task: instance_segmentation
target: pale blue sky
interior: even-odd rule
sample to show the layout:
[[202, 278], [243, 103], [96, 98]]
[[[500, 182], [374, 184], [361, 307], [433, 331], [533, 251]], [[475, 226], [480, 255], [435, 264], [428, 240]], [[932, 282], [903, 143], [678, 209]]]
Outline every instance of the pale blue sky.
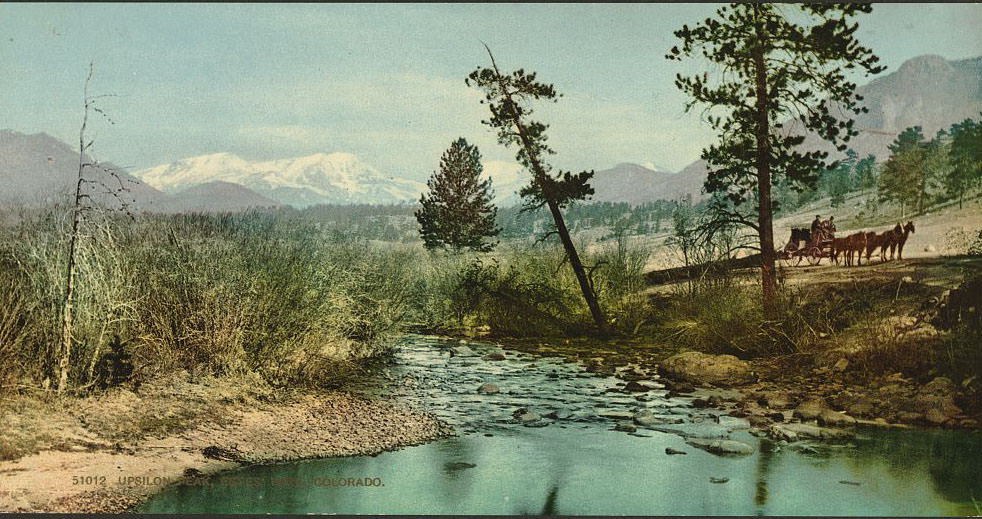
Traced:
[[[605, 169], [619, 162], [651, 162], [676, 170], [693, 161], [714, 136], [694, 116], [682, 115], [683, 98], [671, 82], [677, 72], [692, 72], [696, 65], [665, 61], [664, 54], [676, 41], [671, 31], [706, 17], [717, 7], [712, 4], [467, 4], [268, 5], [240, 4], [0, 4], [0, 127], [31, 133], [43, 131], [70, 142], [77, 139], [82, 84], [88, 61], [96, 62], [92, 91], [121, 95], [104, 103], [117, 125], [95, 124], [97, 156], [136, 169], [191, 156], [226, 151], [251, 159], [270, 159], [333, 151], [352, 152], [385, 172], [416, 179], [426, 178], [451, 140], [461, 135], [478, 144], [487, 159], [511, 160], [513, 153], [502, 149], [479, 122], [486, 114], [478, 92], [463, 85], [465, 75], [487, 61], [480, 40], [489, 43], [503, 68], [530, 68], [566, 95], [558, 104], [542, 108], [537, 114], [548, 123], [557, 167]], [[873, 14], [862, 18], [859, 35], [893, 71], [909, 57], [931, 53], [953, 60], [982, 55], [982, 4], [876, 4]]]

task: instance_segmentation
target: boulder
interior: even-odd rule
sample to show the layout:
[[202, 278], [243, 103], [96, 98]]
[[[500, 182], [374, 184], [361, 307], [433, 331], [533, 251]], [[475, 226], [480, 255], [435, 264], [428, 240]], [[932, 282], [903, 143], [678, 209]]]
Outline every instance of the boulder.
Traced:
[[793, 412], [793, 416], [803, 420], [812, 420], [817, 419], [823, 410], [828, 407], [823, 399], [816, 397], [812, 397], [804, 400]]
[[719, 455], [749, 455], [754, 453], [754, 447], [741, 441], [724, 439], [710, 440], [689, 439], [687, 443], [711, 453]]
[[[963, 412], [955, 402], [956, 387], [952, 381], [945, 377], [937, 377], [922, 387], [911, 397], [904, 400], [901, 405], [904, 412], [900, 413], [901, 422], [912, 423], [923, 419], [930, 423], [938, 425]], [[914, 415], [918, 415], [915, 419]]]
[[500, 392], [499, 386], [493, 383], [484, 383], [477, 388], [477, 393], [488, 394], [495, 394]]
[[758, 400], [759, 403], [772, 409], [784, 409], [791, 406], [791, 400], [786, 393], [775, 391], [769, 391], [762, 393]]
[[767, 432], [768, 436], [776, 440], [783, 440], [791, 442], [806, 438], [827, 440], [852, 439], [855, 435], [851, 432], [843, 430], [798, 423], [790, 424], [776, 424], [771, 426]]
[[818, 416], [818, 424], [824, 426], [830, 426], [834, 427], [845, 426], [852, 426], [856, 425], [856, 419], [844, 413], [837, 412], [830, 409], [823, 409]]
[[646, 392], [654, 389], [638, 382], [633, 380], [626, 383], [624, 390], [627, 392]]
[[491, 361], [500, 361], [505, 360], [505, 355], [500, 352], [493, 352], [484, 356], [482, 360]]
[[941, 425], [945, 423], [949, 418], [941, 410], [936, 408], [933, 408], [924, 413], [924, 419], [929, 423], [935, 425]]
[[674, 449], [670, 447], [666, 447], [664, 452], [668, 455], [687, 455], [687, 452], [679, 450]]
[[869, 398], [861, 397], [848, 406], [846, 410], [851, 416], [867, 417], [872, 416], [874, 408], [873, 403]]
[[697, 352], [685, 352], [670, 357], [660, 364], [659, 370], [661, 374], [672, 379], [697, 384], [710, 384], [718, 386], [734, 386], [748, 384], [756, 381], [756, 374], [752, 371], [749, 363], [731, 355], [714, 355]]
[[466, 345], [453, 346], [450, 350], [453, 356], [472, 356], [476, 354], [471, 348]]
[[614, 430], [626, 432], [633, 433], [637, 431], [637, 427], [633, 423], [624, 421], [622, 422], [618, 422]]
[[634, 423], [640, 426], [648, 426], [656, 424], [661, 423], [661, 421], [653, 412], [646, 410], [642, 410], [634, 415], [633, 418]]

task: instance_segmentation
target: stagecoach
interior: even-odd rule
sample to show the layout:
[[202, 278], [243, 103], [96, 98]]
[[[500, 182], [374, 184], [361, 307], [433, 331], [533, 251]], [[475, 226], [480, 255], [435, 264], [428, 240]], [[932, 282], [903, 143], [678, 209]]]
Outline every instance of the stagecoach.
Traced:
[[778, 258], [787, 266], [799, 266], [804, 259], [811, 265], [818, 265], [822, 258], [832, 258], [832, 244], [835, 232], [819, 229], [814, 235], [808, 228], [792, 228], [790, 239], [783, 249], [778, 251]]

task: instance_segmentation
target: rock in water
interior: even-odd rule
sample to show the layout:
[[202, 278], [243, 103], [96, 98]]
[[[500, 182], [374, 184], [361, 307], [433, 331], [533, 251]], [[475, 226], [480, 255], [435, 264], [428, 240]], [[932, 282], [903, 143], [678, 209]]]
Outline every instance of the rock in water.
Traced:
[[715, 440], [705, 440], [689, 439], [687, 443], [711, 453], [719, 455], [750, 455], [755, 451], [754, 447], [741, 441], [721, 439]]
[[711, 483], [720, 484], [727, 483], [730, 479], [726, 477], [710, 477], [710, 481]]
[[661, 421], [654, 413], [648, 410], [642, 410], [634, 415], [633, 418], [634, 423], [640, 426], [648, 426], [656, 424]]
[[652, 388], [644, 385], [636, 381], [629, 381], [625, 386], [624, 390], [627, 392], [646, 392], [652, 390]]
[[823, 409], [818, 416], [818, 424], [824, 426], [851, 426], [856, 425], [856, 419], [844, 413], [837, 412], [830, 409]]
[[793, 442], [805, 438], [829, 440], [837, 440], [853, 438], [855, 435], [851, 432], [843, 430], [798, 423], [790, 424], [776, 424], [771, 426], [767, 432], [768, 436], [776, 440], [783, 440]]
[[670, 357], [660, 364], [659, 370], [662, 375], [674, 379], [696, 384], [710, 384], [718, 386], [734, 386], [747, 384], [756, 381], [756, 374], [752, 371], [748, 362], [739, 359], [732, 355], [712, 355], [699, 352], [685, 352]]
[[668, 455], [687, 455], [687, 452], [679, 450], [674, 449], [670, 447], [666, 447], [665, 452]]
[[823, 410], [827, 408], [827, 406], [824, 399], [814, 397], [804, 400], [794, 411], [792, 415], [803, 420], [812, 420], [817, 419]]
[[485, 383], [477, 388], [477, 393], [490, 394], [495, 394], [500, 392], [500, 389], [498, 385], [491, 383]]
[[482, 360], [491, 361], [500, 361], [505, 360], [505, 355], [500, 352], [494, 352], [484, 356]]
[[616, 425], [614, 430], [624, 432], [633, 433], [637, 431], [637, 427], [633, 424], [629, 422], [620, 422]]

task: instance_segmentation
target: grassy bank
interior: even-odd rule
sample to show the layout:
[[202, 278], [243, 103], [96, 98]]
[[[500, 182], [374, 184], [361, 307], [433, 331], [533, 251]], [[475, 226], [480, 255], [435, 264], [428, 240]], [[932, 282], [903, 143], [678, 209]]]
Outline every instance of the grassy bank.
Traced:
[[[133, 221], [118, 219], [90, 223], [79, 247], [69, 387], [79, 389], [109, 386], [129, 379], [144, 380], [179, 368], [197, 374], [258, 374], [273, 384], [328, 384], [347, 361], [381, 352], [408, 312], [407, 287], [415, 283], [417, 266], [410, 255], [397, 249], [384, 249], [359, 241], [321, 234], [315, 227], [284, 215], [248, 213], [235, 215], [140, 216]], [[59, 353], [67, 244], [63, 212], [52, 211], [24, 216], [3, 228], [0, 240], [0, 286], [4, 286], [4, 304], [0, 312], [0, 340], [5, 358], [0, 377], [5, 388], [50, 387]]]

